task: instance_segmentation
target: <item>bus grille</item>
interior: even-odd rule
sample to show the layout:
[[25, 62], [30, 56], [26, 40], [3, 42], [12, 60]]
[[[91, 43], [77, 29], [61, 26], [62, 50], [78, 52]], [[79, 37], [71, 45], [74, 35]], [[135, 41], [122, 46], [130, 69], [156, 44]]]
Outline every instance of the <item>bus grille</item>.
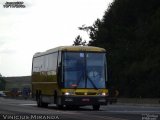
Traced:
[[96, 95], [98, 93], [94, 92], [77, 92], [74, 94], [79, 95]]

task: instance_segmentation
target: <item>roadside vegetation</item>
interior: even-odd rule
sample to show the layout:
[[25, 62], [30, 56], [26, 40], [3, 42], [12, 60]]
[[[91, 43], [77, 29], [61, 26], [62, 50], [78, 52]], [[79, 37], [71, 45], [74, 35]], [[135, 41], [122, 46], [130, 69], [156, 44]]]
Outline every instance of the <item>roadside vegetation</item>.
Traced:
[[[108, 69], [108, 74], [109, 78], [108, 83], [108, 87], [113, 88], [118, 90], [120, 94], [118, 95], [121, 97], [129, 97], [156, 98], [160, 97], [160, 1], [158, 0], [115, 0], [106, 10], [102, 19], [98, 19], [94, 22], [92, 26], [83, 25], [78, 29], [86, 31], [89, 35], [90, 40], [87, 45], [92, 46], [104, 47], [107, 51]], [[86, 45], [80, 36], [74, 40], [74, 45], [76, 45], [76, 41], [80, 40], [81, 45]]]

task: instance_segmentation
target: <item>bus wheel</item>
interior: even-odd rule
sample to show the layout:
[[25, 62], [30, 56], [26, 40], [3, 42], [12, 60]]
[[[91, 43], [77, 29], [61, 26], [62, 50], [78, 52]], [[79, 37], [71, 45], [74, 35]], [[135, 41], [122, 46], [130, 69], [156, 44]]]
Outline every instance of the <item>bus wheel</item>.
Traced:
[[37, 106], [40, 107], [48, 107], [48, 103], [44, 103], [42, 100], [42, 96], [40, 94], [39, 97], [37, 99]]
[[66, 109], [73, 110], [78, 110], [80, 107], [81, 106], [75, 105], [66, 105]]
[[71, 107], [75, 110], [77, 110], [81, 107], [77, 105], [75, 105]]
[[42, 101], [40, 96], [38, 97], [37, 98], [37, 105], [38, 107], [42, 107]]
[[58, 109], [62, 110], [63, 109], [63, 105], [56, 105]]
[[93, 110], [99, 110], [100, 109], [100, 105], [93, 105]]
[[42, 107], [46, 107], [44, 108], [48, 107], [48, 103], [42, 103]]

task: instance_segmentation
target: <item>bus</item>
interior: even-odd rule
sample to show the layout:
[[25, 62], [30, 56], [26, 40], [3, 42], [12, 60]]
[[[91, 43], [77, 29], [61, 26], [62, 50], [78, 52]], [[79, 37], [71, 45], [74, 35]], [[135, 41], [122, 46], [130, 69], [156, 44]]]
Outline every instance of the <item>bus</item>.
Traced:
[[56, 104], [56, 106], [60, 108], [67, 107], [77, 107], [82, 106], [89, 105], [93, 106], [93, 110], [99, 110], [101, 105], [107, 105], [108, 102], [112, 102], [112, 99], [109, 99], [109, 91], [107, 88], [107, 71], [106, 54], [106, 50], [102, 48], [97, 47], [85, 46], [63, 46], [51, 49], [44, 52], [39, 52], [34, 54], [32, 62], [32, 77], [31, 75], [32, 83], [32, 96], [37, 102], [37, 107], [46, 107], [50, 104]]

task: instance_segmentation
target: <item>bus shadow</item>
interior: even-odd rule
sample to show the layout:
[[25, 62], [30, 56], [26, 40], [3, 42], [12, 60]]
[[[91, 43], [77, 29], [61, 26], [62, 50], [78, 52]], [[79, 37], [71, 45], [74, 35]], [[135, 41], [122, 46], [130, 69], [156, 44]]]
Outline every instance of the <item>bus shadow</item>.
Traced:
[[[81, 106], [77, 108], [72, 107], [68, 107], [64, 106], [63, 108], [59, 108], [55, 105], [50, 105], [47, 107], [41, 107], [39, 108], [45, 109], [55, 110], [64, 111], [105, 111], [104, 109], [96, 110], [92, 110], [94, 109], [90, 106]], [[38, 109], [37, 105], [32, 106], [35, 107], [37, 107]]]
[[[95, 110], [93, 110], [92, 107], [87, 107], [89, 106], [86, 107], [82, 106], [78, 108], [67, 107], [59, 108], [56, 106], [48, 106], [48, 109], [51, 109], [63, 111], [97, 111]], [[97, 110], [98, 111], [105, 111], [103, 110], [99, 109], [101, 110]]]

